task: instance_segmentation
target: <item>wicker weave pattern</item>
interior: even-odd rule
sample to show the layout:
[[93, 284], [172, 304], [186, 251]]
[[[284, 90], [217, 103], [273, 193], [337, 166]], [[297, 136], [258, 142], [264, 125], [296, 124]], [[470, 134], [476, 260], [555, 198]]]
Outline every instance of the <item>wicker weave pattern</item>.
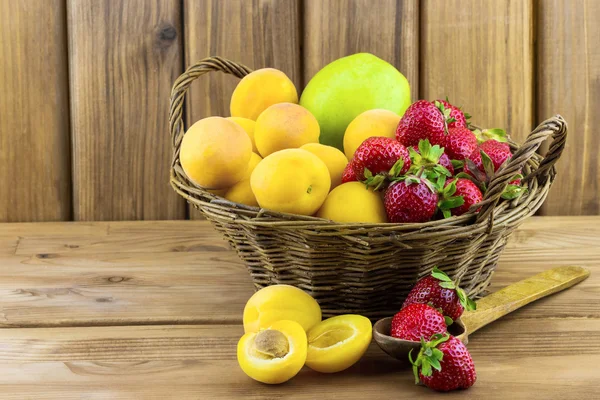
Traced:
[[[544, 201], [556, 174], [554, 166], [564, 149], [567, 132], [566, 122], [559, 116], [548, 119], [533, 131], [522, 146], [509, 142], [515, 156], [491, 181], [480, 212], [421, 224], [338, 224], [318, 218], [279, 213], [229, 202], [212, 194], [189, 181], [182, 169], [178, 159], [180, 145], [184, 132], [182, 117], [184, 98], [192, 81], [209, 71], [221, 71], [241, 78], [252, 70], [244, 66], [218, 57], [210, 57], [195, 64], [177, 79], [172, 90], [170, 113], [170, 126], [173, 148], [173, 156], [170, 181], [174, 190], [201, 211], [225, 237], [247, 266], [257, 289], [271, 284], [282, 283], [298, 286], [312, 294], [321, 305], [325, 316], [347, 313], [359, 313], [372, 318], [389, 315], [397, 311], [408, 291], [415, 281], [429, 273], [437, 265], [459, 282], [468, 293], [475, 296], [483, 292], [488, 285], [509, 236], [527, 217], [534, 214]], [[521, 170], [529, 187], [527, 194], [513, 201], [501, 200], [501, 194], [512, 177]], [[540, 145], [551, 136], [553, 141], [546, 156], [542, 157], [536, 153]]]

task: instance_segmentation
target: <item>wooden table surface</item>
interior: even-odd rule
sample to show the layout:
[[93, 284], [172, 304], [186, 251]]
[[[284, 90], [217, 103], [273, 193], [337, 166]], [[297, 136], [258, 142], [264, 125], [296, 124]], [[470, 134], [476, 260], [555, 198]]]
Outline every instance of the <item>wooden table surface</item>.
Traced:
[[[264, 399], [386, 399], [423, 398], [440, 396], [414, 383], [411, 373], [372, 344], [365, 358], [346, 372], [324, 376], [305, 368], [289, 383], [272, 387], [252, 381], [238, 368], [235, 346], [242, 333], [241, 320], [242, 308], [254, 289], [242, 263], [206, 221], [175, 221], [167, 222], [124, 222], [0, 224], [0, 399], [96, 399], [131, 398], [224, 399], [229, 398]], [[593, 271], [590, 278], [575, 287], [525, 307], [472, 335], [469, 345], [479, 375], [476, 385], [468, 391], [451, 393], [444, 398], [484, 399], [505, 398], [534, 398], [543, 399], [600, 398], [600, 217], [532, 217], [515, 233], [500, 262], [491, 291], [556, 265], [582, 265]]]

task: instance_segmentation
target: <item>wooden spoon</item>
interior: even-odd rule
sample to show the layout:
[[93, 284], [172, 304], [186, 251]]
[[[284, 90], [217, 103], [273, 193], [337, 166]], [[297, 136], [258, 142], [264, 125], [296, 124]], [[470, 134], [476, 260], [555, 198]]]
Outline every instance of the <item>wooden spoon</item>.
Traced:
[[[584, 280], [589, 276], [590, 272], [582, 267], [574, 266], [566, 266], [550, 269], [526, 279], [510, 285], [477, 301], [477, 311], [467, 311], [449, 327], [449, 333], [458, 338], [464, 343], [468, 344], [468, 335], [509, 313], [539, 299], [566, 289]], [[408, 361], [408, 354], [412, 348], [417, 354], [420, 348], [420, 343], [395, 338], [390, 335], [392, 316], [377, 321], [373, 328], [373, 337], [381, 349], [391, 356], [399, 360]]]

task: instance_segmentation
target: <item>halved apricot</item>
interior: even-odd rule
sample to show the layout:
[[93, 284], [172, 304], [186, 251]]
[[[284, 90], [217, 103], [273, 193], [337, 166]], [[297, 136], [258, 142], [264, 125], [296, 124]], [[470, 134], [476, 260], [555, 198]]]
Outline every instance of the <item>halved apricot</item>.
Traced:
[[253, 379], [268, 384], [278, 384], [289, 380], [299, 372], [305, 363], [307, 355], [307, 338], [303, 327], [295, 321], [283, 320], [274, 323], [266, 329], [255, 332], [249, 332], [243, 335], [238, 343], [237, 352], [238, 363], [244, 372]]
[[321, 321], [321, 310], [319, 305], [309, 294], [298, 288], [288, 285], [272, 285], [264, 288], [255, 293], [248, 301], [244, 309], [243, 316], [244, 329], [246, 333], [251, 332], [257, 332], [261, 329], [266, 328], [275, 322], [281, 320], [291, 320], [297, 322], [307, 331]]
[[372, 326], [370, 320], [363, 316], [350, 314], [333, 317], [325, 320], [313, 327], [308, 333], [308, 352], [306, 365], [316, 371], [326, 373], [335, 373], [346, 369], [355, 364], [365, 353], [372, 339]]

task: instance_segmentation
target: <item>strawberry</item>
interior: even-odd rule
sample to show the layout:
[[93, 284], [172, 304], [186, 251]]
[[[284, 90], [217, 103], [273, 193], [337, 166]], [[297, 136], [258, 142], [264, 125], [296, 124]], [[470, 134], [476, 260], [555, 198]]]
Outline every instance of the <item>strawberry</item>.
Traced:
[[408, 107], [401, 119], [396, 130], [396, 139], [406, 146], [417, 146], [420, 140], [427, 139], [434, 144], [440, 144], [441, 140], [445, 133], [446, 127], [445, 116], [435, 104], [425, 100], [419, 100]]
[[[445, 109], [450, 110], [449, 115], [450, 119], [448, 121], [448, 128], [457, 127], [468, 127], [467, 120], [467, 116], [470, 117], [469, 114], [465, 115], [460, 108], [455, 106], [451, 104], [446, 100], [436, 100], [443, 105]], [[433, 103], [435, 104], [435, 100]]]
[[483, 194], [475, 183], [468, 179], [463, 178], [459, 178], [447, 183], [446, 186], [450, 185], [454, 183], [456, 188], [454, 193], [450, 193], [450, 195], [463, 198], [463, 204], [456, 207], [450, 208], [451, 215], [459, 216], [468, 212], [471, 206], [480, 202], [483, 200]]
[[353, 181], [357, 181], [357, 180], [356, 176], [352, 167], [352, 162], [349, 162], [343, 171], [342, 178], [342, 183], [352, 182]]
[[435, 267], [430, 275], [423, 278], [418, 281], [409, 293], [403, 304], [403, 309], [413, 304], [428, 304], [442, 311], [443, 315], [447, 316], [454, 320], [458, 319], [465, 309], [470, 310], [476, 310], [476, 303], [467, 296], [464, 291], [460, 288], [442, 271]]
[[476, 136], [466, 127], [450, 127], [448, 130], [448, 134], [444, 136], [442, 145], [444, 146], [445, 152], [452, 160], [463, 160], [471, 155], [477, 148], [478, 144]]
[[384, 203], [387, 215], [390, 222], [399, 223], [422, 222], [426, 222], [431, 220], [435, 213], [437, 208], [438, 196], [431, 184], [426, 179], [411, 175], [402, 180], [391, 184], [385, 192]]
[[415, 360], [412, 359], [412, 354], [409, 353], [409, 359], [413, 365], [413, 370], [416, 384], [420, 382], [431, 389], [444, 392], [459, 389], [466, 389], [472, 386], [476, 380], [476, 373], [473, 361], [465, 345], [458, 339], [446, 333], [434, 335], [429, 343], [422, 340], [421, 350]]
[[367, 175], [387, 174], [395, 166], [397, 167], [402, 164], [399, 171], [395, 171], [398, 175], [406, 173], [410, 167], [411, 163], [408, 151], [402, 144], [393, 139], [385, 137], [369, 137], [358, 148], [355, 153], [351, 163], [357, 180], [363, 181]]
[[444, 152], [444, 148], [438, 145], [432, 146], [431, 145], [428, 140], [421, 140], [418, 146], [409, 147], [409, 151], [411, 158], [411, 167], [413, 168], [431, 165], [431, 166], [440, 165], [447, 169], [450, 175], [454, 175], [454, 169], [449, 157]]
[[391, 336], [400, 339], [412, 341], [419, 341], [423, 338], [428, 341], [433, 335], [447, 332], [447, 327], [444, 316], [436, 309], [426, 304], [420, 304], [416, 303], [405, 307], [393, 317], [391, 325]]

